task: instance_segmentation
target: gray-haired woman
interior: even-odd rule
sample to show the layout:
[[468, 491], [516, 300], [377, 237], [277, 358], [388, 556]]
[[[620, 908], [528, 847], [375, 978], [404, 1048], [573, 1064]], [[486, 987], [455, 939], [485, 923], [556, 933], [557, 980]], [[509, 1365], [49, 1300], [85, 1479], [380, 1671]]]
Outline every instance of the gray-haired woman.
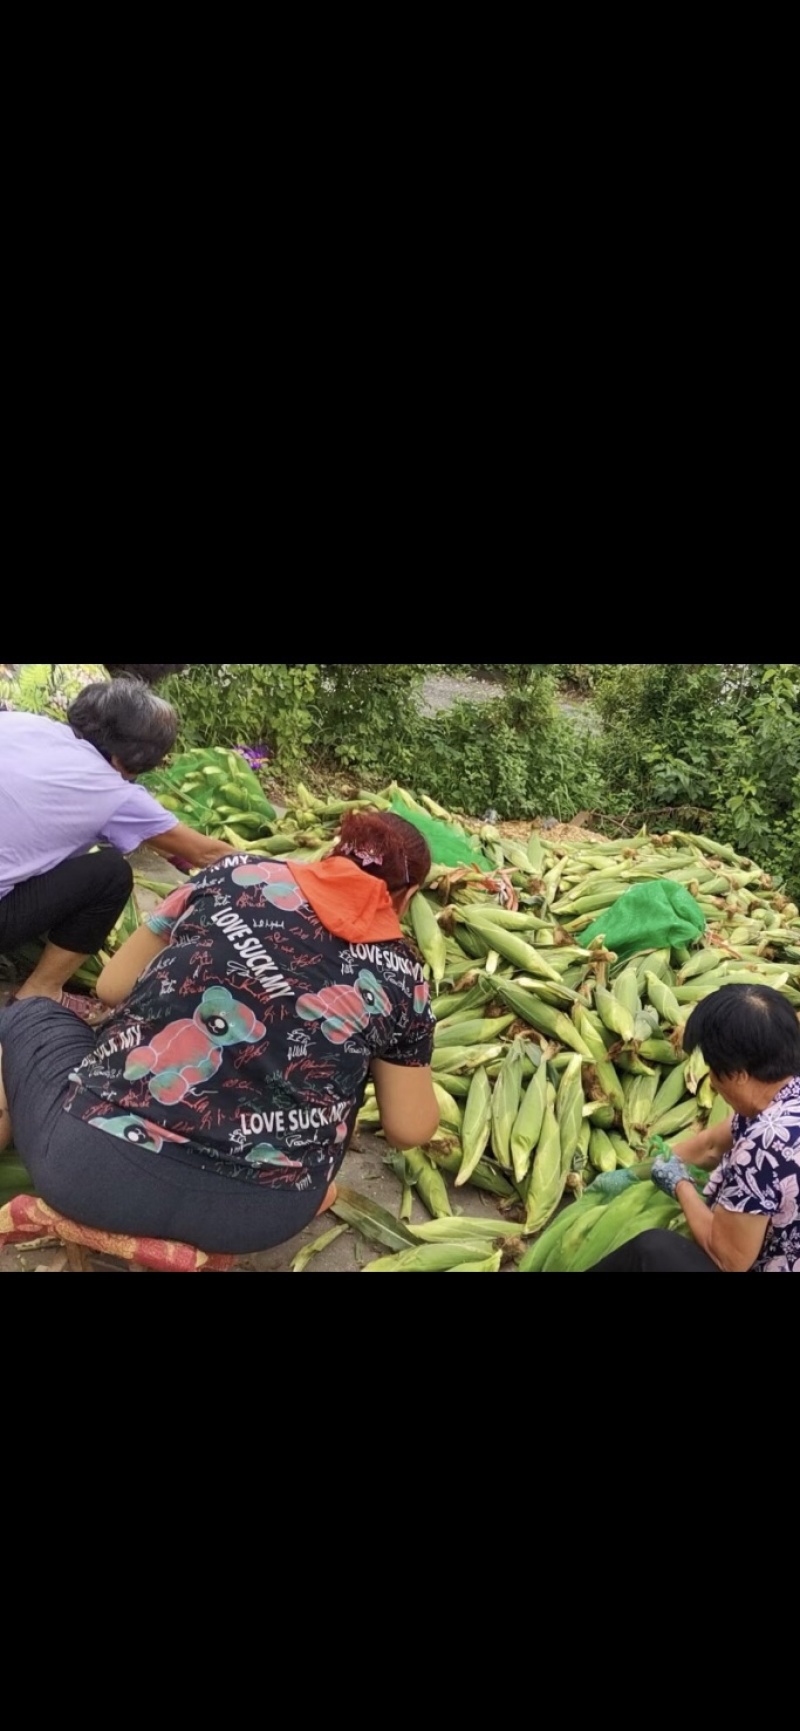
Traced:
[[133, 874], [125, 856], [145, 842], [166, 856], [179, 856], [191, 866], [207, 867], [226, 855], [228, 847], [185, 826], [135, 782], [138, 775], [157, 766], [174, 746], [179, 724], [174, 710], [140, 681], [123, 678], [87, 685], [69, 705], [65, 722], [13, 710], [0, 714], [0, 798], [3, 820], [0, 832], [0, 953], [7, 955], [32, 938], [48, 935], [41, 959], [16, 996], [41, 996], [64, 1002], [80, 1014], [91, 1015], [97, 1008], [90, 999], [65, 997], [63, 988], [87, 956], [101, 948], [130, 896]]

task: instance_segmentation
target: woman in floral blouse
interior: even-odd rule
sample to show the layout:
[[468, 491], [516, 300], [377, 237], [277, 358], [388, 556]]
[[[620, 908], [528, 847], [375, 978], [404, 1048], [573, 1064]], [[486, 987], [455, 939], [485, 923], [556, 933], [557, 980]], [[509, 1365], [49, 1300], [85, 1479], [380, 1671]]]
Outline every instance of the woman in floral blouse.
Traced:
[[[701, 1046], [715, 1088], [733, 1109], [733, 1118], [682, 1143], [679, 1157], [656, 1161], [652, 1174], [654, 1183], [678, 1201], [693, 1234], [689, 1241], [670, 1231], [651, 1230], [638, 1236], [596, 1265], [592, 1272], [800, 1272], [800, 1023], [790, 1003], [769, 986], [731, 984], [701, 1000], [689, 1017], [682, 1039], [687, 1054]], [[701, 1197], [683, 1161], [715, 1171]]]

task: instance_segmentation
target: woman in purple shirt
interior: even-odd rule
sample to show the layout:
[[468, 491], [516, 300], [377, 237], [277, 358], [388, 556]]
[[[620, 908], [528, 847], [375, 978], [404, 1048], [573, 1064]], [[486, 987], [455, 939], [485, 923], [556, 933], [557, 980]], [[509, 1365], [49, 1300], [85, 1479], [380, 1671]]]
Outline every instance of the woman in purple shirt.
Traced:
[[133, 785], [137, 776], [157, 766], [174, 746], [179, 722], [173, 709], [138, 680], [118, 679], [87, 686], [68, 708], [66, 723], [20, 712], [0, 713], [0, 953], [7, 955], [32, 938], [48, 935], [41, 959], [16, 996], [51, 998], [83, 1014], [92, 1002], [65, 996], [63, 989], [85, 958], [102, 947], [132, 892], [132, 871], [124, 856], [145, 842], [168, 856], [179, 856], [193, 866], [208, 866], [226, 855], [228, 847], [183, 825], [142, 788]]

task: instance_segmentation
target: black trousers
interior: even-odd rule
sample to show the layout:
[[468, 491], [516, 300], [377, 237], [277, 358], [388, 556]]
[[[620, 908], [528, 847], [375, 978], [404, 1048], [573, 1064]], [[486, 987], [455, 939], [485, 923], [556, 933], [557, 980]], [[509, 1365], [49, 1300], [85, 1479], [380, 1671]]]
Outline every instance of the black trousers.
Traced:
[[102, 946], [127, 903], [133, 884], [133, 873], [128, 861], [114, 848], [104, 848], [99, 851], [65, 861], [50, 871], [21, 883], [0, 900], [0, 953], [8, 955], [29, 940], [47, 935], [53, 943], [66, 950], [85, 955], [92, 955]]
[[700, 1248], [695, 1242], [668, 1230], [652, 1229], [640, 1234], [603, 1259], [587, 1272], [638, 1272], [722, 1272]]
[[206, 1169], [199, 1148], [179, 1160], [101, 1132], [63, 1110], [72, 1075], [101, 1037], [70, 1011], [46, 998], [28, 998], [0, 1011], [3, 1081], [8, 1096], [14, 1143], [40, 1195], [51, 1206], [83, 1224], [103, 1231], [177, 1239], [203, 1250], [242, 1254], [264, 1250], [288, 1241], [314, 1219], [328, 1187], [326, 1178], [304, 1193], [276, 1191], [273, 1187], [243, 1182]]

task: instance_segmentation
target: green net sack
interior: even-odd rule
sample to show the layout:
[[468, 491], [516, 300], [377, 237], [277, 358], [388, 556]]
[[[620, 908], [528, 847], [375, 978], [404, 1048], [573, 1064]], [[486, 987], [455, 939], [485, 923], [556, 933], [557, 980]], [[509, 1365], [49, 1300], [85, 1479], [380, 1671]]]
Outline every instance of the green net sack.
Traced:
[[430, 849], [433, 865], [450, 867], [475, 866], [483, 873], [491, 873], [495, 868], [466, 833], [459, 828], [409, 807], [401, 798], [395, 796], [389, 809], [395, 814], [414, 825], [424, 836]]
[[651, 882], [635, 885], [603, 912], [580, 936], [580, 941], [585, 944], [602, 935], [606, 946], [624, 960], [641, 950], [675, 948], [694, 943], [702, 934], [705, 928], [704, 916], [693, 896], [681, 885], [665, 878]]

